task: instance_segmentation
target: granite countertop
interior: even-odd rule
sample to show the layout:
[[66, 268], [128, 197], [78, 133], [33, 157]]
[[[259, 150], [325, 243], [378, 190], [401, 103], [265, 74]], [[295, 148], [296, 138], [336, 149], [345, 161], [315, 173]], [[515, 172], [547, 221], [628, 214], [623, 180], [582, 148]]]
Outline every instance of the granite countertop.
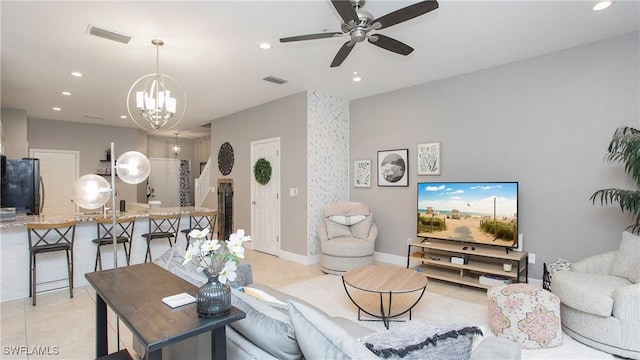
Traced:
[[[18, 227], [26, 227], [26, 223], [54, 223], [67, 222], [73, 220], [80, 222], [89, 222], [94, 221], [103, 216], [101, 211], [94, 211], [92, 212], [77, 213], [65, 215], [31, 215], [17, 214], [15, 221], [0, 222], [0, 229]], [[128, 210], [121, 214], [120, 211], [116, 211], [116, 216], [124, 216], [147, 217], [149, 213], [156, 214], [174, 214], [179, 213], [184, 214], [188, 214], [193, 211], [207, 211], [212, 209], [194, 207], [192, 206], [184, 207], [170, 207], [162, 208], [140, 209]], [[110, 212], [106, 215], [111, 216]]]

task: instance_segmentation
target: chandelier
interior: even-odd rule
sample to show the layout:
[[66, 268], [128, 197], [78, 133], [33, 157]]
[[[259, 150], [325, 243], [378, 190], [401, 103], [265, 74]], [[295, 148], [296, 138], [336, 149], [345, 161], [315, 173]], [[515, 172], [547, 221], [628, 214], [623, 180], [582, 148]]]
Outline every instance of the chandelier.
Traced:
[[171, 150], [174, 154], [174, 155], [178, 156], [181, 151], [181, 145], [179, 145], [178, 140], [178, 132], [175, 133], [176, 137], [176, 139], [175, 146], [174, 144], [171, 148]]
[[156, 73], [146, 75], [137, 80], [131, 87], [127, 96], [127, 110], [132, 120], [141, 128], [147, 130], [158, 130], [162, 129], [167, 130], [174, 128], [182, 119], [186, 110], [186, 97], [184, 91], [179, 83], [171, 77], [160, 73], [159, 64], [159, 48], [164, 45], [163, 40], [155, 39], [150, 42], [156, 47]]

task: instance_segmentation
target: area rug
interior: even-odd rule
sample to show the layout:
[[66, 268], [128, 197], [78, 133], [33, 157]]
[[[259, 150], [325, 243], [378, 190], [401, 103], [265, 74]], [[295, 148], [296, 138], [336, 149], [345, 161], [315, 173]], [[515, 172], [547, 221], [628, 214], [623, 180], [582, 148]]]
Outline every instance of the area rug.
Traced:
[[[488, 312], [486, 306], [432, 293], [427, 286], [427, 291], [412, 311], [412, 320], [408, 322], [408, 314], [399, 317], [398, 320], [407, 320], [403, 322], [391, 322], [390, 329], [420, 323], [436, 325], [467, 324], [480, 326], [486, 336], [494, 336], [490, 331], [488, 325]], [[297, 297], [314, 305], [332, 316], [340, 316], [358, 322], [358, 311], [345, 292], [340, 276], [330, 275], [326, 275], [283, 287], [278, 290]], [[545, 349], [522, 350], [522, 359], [615, 359], [612, 355], [597, 350], [577, 342], [564, 333], [563, 344], [557, 347]], [[363, 306], [372, 313], [379, 311], [380, 300], [377, 295], [361, 292], [355, 292], [352, 296]], [[416, 295], [407, 295], [397, 296], [392, 297], [392, 309], [400, 309], [416, 301]], [[362, 326], [379, 331], [386, 331], [382, 322], [376, 321], [359, 321]], [[365, 313], [361, 318], [366, 318]]]

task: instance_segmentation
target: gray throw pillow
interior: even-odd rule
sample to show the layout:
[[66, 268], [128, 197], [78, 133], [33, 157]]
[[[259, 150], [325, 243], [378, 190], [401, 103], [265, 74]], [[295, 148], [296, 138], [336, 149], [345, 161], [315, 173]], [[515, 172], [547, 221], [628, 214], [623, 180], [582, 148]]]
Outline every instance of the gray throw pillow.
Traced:
[[301, 349], [305, 358], [310, 360], [317, 359], [378, 359], [373, 353], [368, 350], [344, 329], [335, 323], [329, 318], [302, 304], [289, 300], [288, 304], [289, 312], [296, 334]]
[[230, 326], [239, 333], [252, 342], [275, 357], [281, 359], [302, 359], [302, 353], [296, 339], [296, 335], [289, 316], [286, 310], [270, 306], [268, 302], [264, 302], [235, 289], [232, 289], [232, 305], [246, 313], [246, 317], [244, 319], [231, 323]]
[[474, 335], [482, 335], [482, 331], [476, 326], [461, 325], [439, 326], [415, 326], [367, 335], [359, 339], [370, 350], [381, 358], [388, 359], [427, 359], [470, 360]]

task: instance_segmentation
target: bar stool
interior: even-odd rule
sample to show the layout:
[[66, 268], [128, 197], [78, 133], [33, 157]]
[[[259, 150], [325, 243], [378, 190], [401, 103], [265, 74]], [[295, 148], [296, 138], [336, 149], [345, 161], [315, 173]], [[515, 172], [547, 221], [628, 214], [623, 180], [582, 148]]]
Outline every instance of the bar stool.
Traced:
[[189, 228], [187, 229], [183, 229], [181, 232], [185, 234], [186, 240], [186, 249], [188, 249], [190, 242], [189, 234], [193, 229], [202, 230], [208, 228], [210, 231], [207, 237], [209, 239], [213, 239], [213, 233], [216, 225], [218, 212], [214, 210], [209, 211], [194, 211], [190, 213]]
[[29, 284], [30, 284], [29, 293], [29, 297], [33, 297], [33, 306], [36, 306], [36, 255], [38, 254], [59, 251], [66, 251], [67, 267], [70, 293], [70, 297], [73, 298], [73, 247], [77, 222], [74, 220], [69, 222], [57, 223], [27, 223], [30, 255]]
[[174, 242], [177, 241], [177, 236], [179, 229], [181, 214], [177, 213], [175, 214], [149, 214], [149, 232], [141, 235], [146, 239], [147, 247], [145, 258], [145, 262], [151, 261], [152, 259], [150, 247], [151, 243], [151, 240], [164, 238], [168, 239], [170, 247], [173, 245], [170, 238], [174, 238]]
[[[98, 267], [102, 270], [101, 253], [101, 246], [113, 245], [113, 218], [101, 217], [96, 221], [97, 231], [97, 238], [91, 241], [97, 245], [96, 259], [94, 267], [94, 271], [97, 271]], [[130, 265], [131, 241], [134, 231], [136, 217], [131, 216], [116, 217], [116, 239], [117, 244], [122, 244], [124, 248], [127, 266]], [[130, 246], [127, 248], [127, 243]]]

